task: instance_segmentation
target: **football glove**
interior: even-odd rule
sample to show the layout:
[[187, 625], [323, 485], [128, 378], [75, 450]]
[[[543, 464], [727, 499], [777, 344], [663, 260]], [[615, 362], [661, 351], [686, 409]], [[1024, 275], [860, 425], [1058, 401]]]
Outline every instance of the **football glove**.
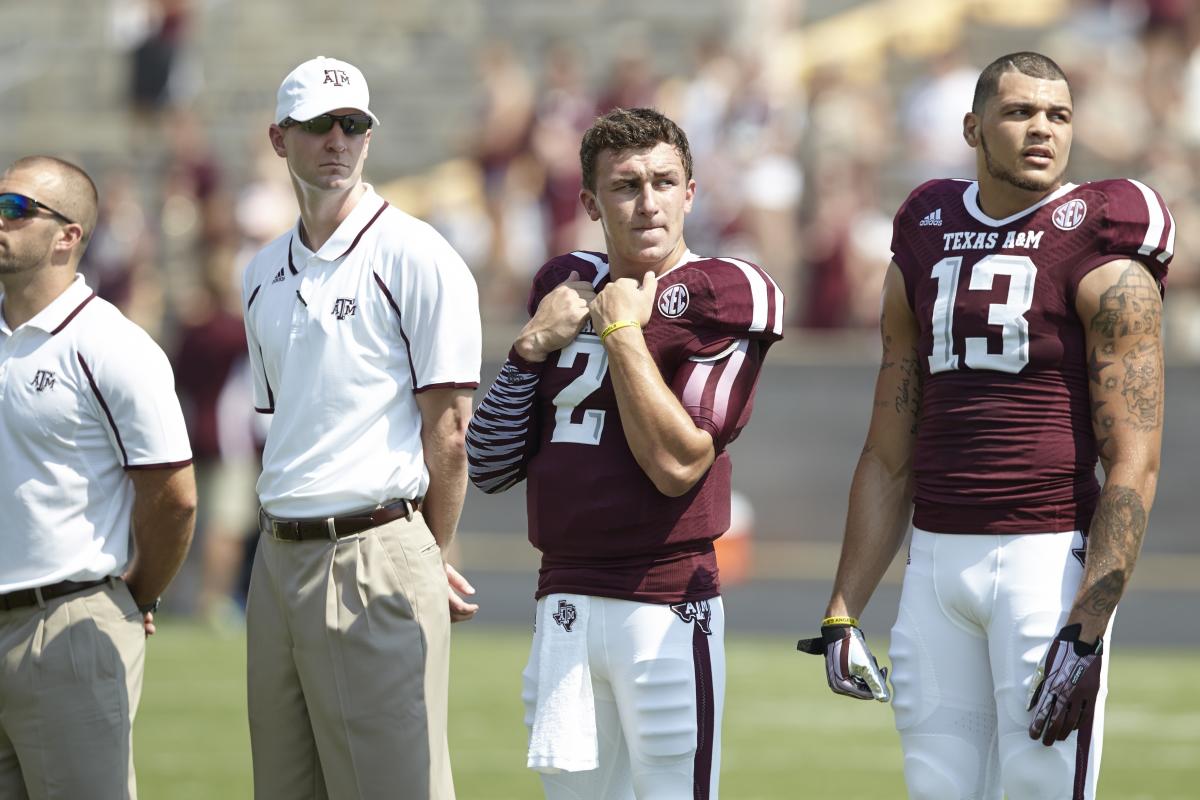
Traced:
[[1035, 673], [1031, 687], [1028, 709], [1035, 712], [1029, 730], [1030, 739], [1040, 739], [1047, 746], [1064, 739], [1084, 721], [1091, 719], [1100, 685], [1100, 676], [1102, 664], [1102, 639], [1091, 645], [1079, 641], [1081, 624], [1072, 624], [1061, 628]]
[[824, 655], [825, 659], [828, 684], [834, 692], [859, 699], [875, 699], [881, 702], [888, 702], [891, 696], [887, 686], [887, 668], [880, 668], [876, 659], [866, 645], [864, 636], [859, 628], [847, 625], [830, 625], [821, 627], [822, 636], [800, 640], [796, 647], [800, 651], [816, 655]]

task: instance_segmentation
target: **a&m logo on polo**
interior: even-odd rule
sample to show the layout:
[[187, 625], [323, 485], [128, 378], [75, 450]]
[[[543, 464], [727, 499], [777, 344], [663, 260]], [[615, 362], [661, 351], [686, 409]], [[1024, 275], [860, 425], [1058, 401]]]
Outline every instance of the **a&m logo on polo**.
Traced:
[[335, 86], [344, 86], [349, 84], [349, 77], [345, 71], [337, 69], [326, 69], [324, 72], [324, 84], [331, 84]]
[[664, 317], [673, 318], [679, 317], [686, 311], [689, 300], [689, 294], [687, 288], [684, 284], [680, 283], [667, 287], [660, 295], [658, 301], [658, 310]]
[[38, 370], [30, 384], [39, 392], [55, 387], [56, 379], [54, 373], [48, 370]]
[[356, 298], [337, 298], [334, 303], [333, 308], [331, 313], [339, 320], [344, 320], [346, 317], [355, 315], [357, 308]]
[[558, 609], [553, 615], [554, 621], [569, 633], [577, 619], [577, 611], [574, 605], [563, 599], [558, 599]]

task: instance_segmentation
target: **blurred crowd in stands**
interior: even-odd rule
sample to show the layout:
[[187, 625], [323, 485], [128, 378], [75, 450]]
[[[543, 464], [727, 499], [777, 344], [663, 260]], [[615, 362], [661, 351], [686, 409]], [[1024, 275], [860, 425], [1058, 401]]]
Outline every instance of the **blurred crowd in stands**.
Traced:
[[[961, 140], [961, 116], [969, 108], [978, 69], [1001, 52], [956, 40], [919, 57], [891, 54], [875, 65], [822, 63], [797, 75], [770, 54], [798, 26], [797, 3], [763, 3], [766, 11], [696, 43], [687, 63], [665, 70], [648, 35], [629, 35], [599, 77], [569, 40], [550, 41], [537, 54], [497, 39], [478, 55], [477, 112], [473, 130], [421, 176], [367, 175], [384, 196], [439, 227], [477, 274], [485, 322], [508, 324], [522, 320], [530, 277], [548, 256], [573, 249], [603, 249], [598, 226], [586, 223], [579, 202], [579, 137], [595, 116], [615, 106], [654, 105], [677, 120], [690, 136], [699, 191], [686, 236], [694, 252], [745, 257], [771, 270], [788, 295], [791, 325], [807, 329], [866, 328], [877, 323], [879, 287], [890, 255], [891, 217], [909, 190], [930, 177], [972, 177], [975, 157]], [[249, 254], [293, 224], [296, 212], [284, 165], [269, 149], [265, 129], [246, 132], [253, 167], [230, 175], [191, 103], [199, 86], [187, 62], [192, 4], [185, 0], [146, 0], [122, 4], [112, 23], [128, 50], [130, 110], [142, 137], [159, 141], [164, 156], [148, 187], [145, 175], [117, 165], [100, 172], [101, 221], [83, 267], [92, 285], [177, 354], [175, 364], [205, 493], [219, 498], [201, 534], [205, 569], [197, 595], [206, 614], [220, 614], [239, 560], [240, 537], [255, 526], [252, 481], [256, 423], [245, 387], [239, 276]], [[1200, 225], [1200, 5], [1182, 0], [1092, 0], [1065, 2], [1066, 12], [1048, 28], [1004, 35], [1005, 49], [1038, 49], [1057, 59], [1072, 79], [1076, 112], [1070, 180], [1136, 176], [1161, 191], [1180, 229], [1167, 304], [1169, 357], [1200, 359], [1200, 261], [1188, 238]]]

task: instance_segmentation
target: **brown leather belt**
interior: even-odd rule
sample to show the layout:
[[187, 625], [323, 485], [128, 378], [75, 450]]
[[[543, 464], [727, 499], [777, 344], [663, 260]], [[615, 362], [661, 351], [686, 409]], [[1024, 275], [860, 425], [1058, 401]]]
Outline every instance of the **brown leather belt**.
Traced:
[[414, 500], [400, 499], [371, 510], [334, 517], [306, 519], [284, 519], [273, 517], [260, 507], [259, 526], [261, 532], [280, 540], [295, 541], [324, 539], [333, 540], [361, 532], [401, 518], [412, 519], [412, 513], [420, 509], [420, 498]]
[[96, 580], [79, 582], [75, 581], [63, 581], [45, 586], [18, 590], [4, 594], [0, 594], [0, 612], [37, 605], [42, 605], [50, 600], [89, 589], [115, 579], [102, 578]]

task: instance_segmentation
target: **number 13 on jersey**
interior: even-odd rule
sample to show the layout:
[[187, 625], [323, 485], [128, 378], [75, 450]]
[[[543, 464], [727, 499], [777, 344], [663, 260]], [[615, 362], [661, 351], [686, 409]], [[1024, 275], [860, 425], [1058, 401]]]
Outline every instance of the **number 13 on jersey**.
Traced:
[[[1002, 346], [1000, 353], [989, 352], [987, 337], [965, 337], [965, 366], [972, 369], [983, 369], [1018, 374], [1029, 362], [1029, 326], [1024, 314], [1031, 308], [1037, 269], [1032, 260], [1025, 256], [989, 255], [981, 259], [972, 267], [968, 291], [991, 291], [997, 274], [1009, 276], [1009, 288], [1005, 302], [989, 304], [987, 324], [1001, 328]], [[953, 332], [955, 304], [963, 258], [956, 256], [942, 259], [932, 267], [932, 277], [937, 281], [937, 291], [932, 313], [932, 352], [929, 358], [929, 369], [931, 374], [960, 368]]]

